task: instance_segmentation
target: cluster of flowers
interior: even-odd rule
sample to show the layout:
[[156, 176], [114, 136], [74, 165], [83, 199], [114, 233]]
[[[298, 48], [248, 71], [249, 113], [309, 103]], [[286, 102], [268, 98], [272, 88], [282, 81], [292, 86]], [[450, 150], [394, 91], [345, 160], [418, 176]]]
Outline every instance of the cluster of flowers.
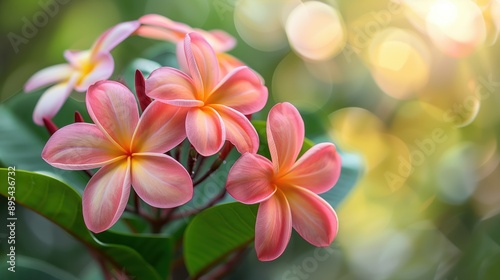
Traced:
[[[56, 168], [72, 170], [85, 170], [100, 168], [91, 178], [83, 193], [83, 215], [87, 228], [96, 233], [109, 229], [120, 218], [127, 204], [132, 187], [143, 201], [156, 208], [173, 208], [184, 204], [193, 198], [193, 179], [181, 163], [167, 153], [187, 138], [196, 152], [205, 157], [213, 155], [220, 151], [226, 141], [232, 143], [241, 155], [229, 172], [226, 185], [226, 191], [238, 201], [248, 204], [260, 203], [255, 229], [255, 246], [259, 260], [273, 260], [283, 253], [290, 238], [292, 227], [306, 240], [315, 246], [328, 246], [336, 236], [338, 226], [337, 217], [332, 207], [317, 195], [332, 189], [340, 175], [341, 159], [332, 143], [323, 143], [314, 146], [297, 160], [304, 140], [304, 123], [297, 109], [289, 103], [279, 103], [272, 108], [267, 119], [267, 136], [271, 160], [257, 154], [259, 143], [258, 134], [247, 117], [261, 110], [267, 102], [268, 93], [261, 77], [240, 61], [225, 52], [235, 46], [235, 40], [225, 32], [198, 30], [158, 15], [146, 15], [138, 20], [119, 24], [102, 34], [89, 51], [66, 51], [64, 55], [68, 62], [41, 70], [26, 83], [25, 90], [30, 91], [56, 83], [45, 92], [35, 108], [33, 120], [40, 125], [54, 117], [73, 89], [86, 92], [86, 106], [93, 123], [76, 122], [58, 130], [51, 136], [42, 152], [42, 158]], [[133, 93], [122, 83], [107, 80], [113, 72], [113, 60], [110, 51], [125, 39], [134, 34], [146, 37], [171, 41], [177, 44], [177, 56], [180, 68], [162, 67], [152, 72], [137, 89], [139, 107]]]

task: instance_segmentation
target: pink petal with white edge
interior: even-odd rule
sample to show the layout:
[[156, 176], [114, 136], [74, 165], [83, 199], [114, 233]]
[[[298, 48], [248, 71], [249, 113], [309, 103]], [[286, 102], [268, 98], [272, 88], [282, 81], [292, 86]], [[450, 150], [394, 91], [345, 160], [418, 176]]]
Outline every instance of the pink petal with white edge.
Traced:
[[102, 53], [92, 58], [94, 59], [88, 63], [92, 63], [92, 70], [89, 72], [79, 72], [80, 76], [75, 87], [76, 91], [83, 92], [87, 90], [91, 85], [98, 81], [108, 79], [112, 75], [114, 68], [114, 61], [112, 56], [108, 53]]
[[126, 206], [129, 197], [131, 184], [130, 177], [130, 164], [126, 159], [103, 167], [90, 179], [83, 193], [82, 201], [84, 221], [90, 231], [97, 233], [104, 231], [110, 228], [121, 216]]
[[255, 129], [249, 120], [244, 115], [237, 111], [231, 108], [224, 106], [219, 105], [217, 106], [210, 106], [217, 111], [223, 120], [226, 133], [226, 139], [230, 141], [237, 149], [239, 153], [243, 154], [247, 152], [252, 153], [256, 153], [258, 149], [259, 145], [259, 138], [257, 133]]
[[28, 80], [24, 86], [24, 91], [29, 92], [45, 86], [53, 84], [61, 81], [68, 80], [72, 74], [73, 68], [68, 64], [59, 64], [57, 65], [51, 66], [43, 69], [37, 72]]
[[210, 45], [202, 36], [197, 33], [190, 33], [185, 37], [184, 44], [184, 50], [186, 59], [190, 74], [198, 91], [201, 91], [205, 93], [203, 100], [205, 100], [207, 94], [216, 86], [219, 81], [219, 65], [214, 51]]
[[141, 153], [139, 154], [134, 154], [132, 160], [132, 184], [134, 189], [141, 199], [152, 206], [160, 208], [170, 208], [179, 206], [189, 201], [193, 195], [193, 184], [191, 178], [182, 165], [167, 155], [152, 153]]
[[[213, 42], [213, 40], [218, 40], [209, 37], [213, 37], [209, 32], [205, 31], [197, 30], [194, 32], [197, 32], [203, 36], [209, 43], [213, 48], [219, 63], [219, 78], [223, 77], [232, 70], [237, 67], [241, 66], [245, 66], [245, 64], [227, 53], [223, 53], [224, 49], [229, 49], [233, 47], [227, 48], [231, 44], [227, 42]], [[180, 69], [185, 72], [189, 72], [189, 68], [186, 60], [186, 56], [184, 50], [184, 42], [182, 41], [177, 44], [176, 52]], [[234, 43], [236, 42], [233, 37]]]
[[274, 167], [277, 172], [286, 172], [293, 166], [302, 147], [304, 139], [304, 123], [298, 111], [292, 104], [286, 102], [277, 104], [270, 110], [267, 120], [267, 125], [266, 127], [268, 143]]
[[140, 119], [132, 141], [132, 150], [135, 152], [153, 152], [164, 153], [170, 150], [182, 142], [186, 137], [185, 121], [187, 112], [187, 109], [166, 104], [156, 100], [151, 103], [144, 112]]
[[100, 36], [92, 47], [92, 51], [93, 55], [100, 53], [108, 53], [119, 44], [135, 32], [140, 25], [140, 21], [130, 21], [128, 22], [119, 23], [106, 31]]
[[180, 40], [183, 40], [178, 38], [178, 34], [175, 33], [170, 30], [159, 27], [143, 25], [138, 28], [136, 32], [137, 35], [142, 37], [154, 39], [159, 40], [163, 40], [167, 41], [176, 42]]
[[255, 74], [250, 68], [244, 66], [233, 70], [219, 83], [207, 101], [208, 104], [221, 104], [232, 108], [246, 115], [252, 114], [262, 109], [266, 104], [268, 97], [268, 90], [261, 82], [260, 77]]
[[282, 180], [294, 185], [305, 188], [317, 194], [323, 193], [331, 189], [339, 179], [341, 170], [341, 158], [335, 147], [332, 143], [321, 143], [314, 146], [310, 149], [297, 161], [288, 174], [281, 178]]
[[216, 53], [229, 51], [235, 47], [236, 43], [236, 39], [232, 36], [226, 32], [222, 30], [213, 30], [207, 31], [199, 29], [195, 29], [194, 31], [202, 35], [208, 42], [212, 47]]
[[278, 189], [275, 194], [265, 201], [260, 204], [258, 211], [255, 229], [255, 247], [258, 259], [262, 261], [271, 261], [279, 257], [285, 250], [291, 236], [292, 224], [292, 218], [289, 205], [283, 193]]
[[325, 247], [330, 245], [336, 236], [338, 231], [338, 219], [336, 214], [332, 207], [327, 202], [317, 195], [306, 189], [289, 186], [283, 189], [283, 190], [289, 203], [292, 215], [293, 227], [306, 241], [318, 247]]
[[127, 87], [120, 83], [113, 81], [100, 81], [90, 87], [87, 93], [86, 98], [87, 108], [90, 116], [96, 125], [113, 141], [123, 148], [123, 152], [128, 152], [131, 141], [139, 119], [139, 113], [136, 100], [134, 96]]
[[93, 124], [83, 123], [74, 123], [57, 130], [51, 137], [46, 144], [42, 152], [42, 158], [50, 164], [55, 167], [63, 169], [76, 170], [82, 170], [91, 169], [103, 166], [119, 159], [120, 156], [123, 156], [119, 149], [112, 143], [108, 139], [101, 131], [98, 127]]
[[68, 82], [60, 83], [53, 86], [47, 89], [42, 95], [38, 101], [34, 109], [33, 116], [33, 121], [38, 125], [43, 125], [43, 118], [51, 119], [55, 116], [66, 101], [69, 96], [72, 92], [75, 79], [75, 77]]
[[226, 136], [225, 128], [222, 120], [219, 114], [213, 109], [209, 107], [204, 107], [200, 108], [194, 108], [189, 110], [186, 120], [186, 133], [189, 140], [196, 150], [199, 153], [204, 156], [209, 156], [218, 152], [223, 146]]
[[186, 107], [194, 107], [203, 106], [204, 102], [200, 101], [201, 96], [197, 96], [197, 91], [191, 78], [177, 69], [169, 67], [162, 67], [153, 71], [146, 80], [145, 84], [146, 90], [146, 94], [150, 97], [172, 105]]
[[247, 204], [253, 204], [261, 202], [267, 199], [275, 193], [277, 188], [272, 182], [273, 176], [273, 167], [271, 162], [266, 158], [260, 155], [248, 153], [246, 153], [239, 158], [234, 164], [230, 170], [227, 178], [226, 189], [229, 194], [238, 201]]
[[144, 25], [149, 25], [162, 28], [166, 30], [171, 32], [175, 37], [171, 38], [165, 38], [165, 40], [171, 40], [176, 43], [183, 40], [185, 35], [193, 30], [192, 28], [185, 24], [179, 22], [173, 21], [163, 16], [156, 14], [150, 14], [142, 16], [139, 20], [139, 22]]

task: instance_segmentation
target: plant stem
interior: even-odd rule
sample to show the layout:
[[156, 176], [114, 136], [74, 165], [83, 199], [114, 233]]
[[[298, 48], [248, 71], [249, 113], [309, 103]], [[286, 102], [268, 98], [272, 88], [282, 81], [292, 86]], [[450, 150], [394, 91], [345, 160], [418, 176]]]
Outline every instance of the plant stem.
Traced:
[[196, 214], [214, 205], [218, 202], [223, 199], [226, 193], [226, 189], [222, 187], [222, 189], [218, 195], [217, 195], [208, 202], [203, 207], [186, 211], [181, 213], [174, 213], [170, 214], [166, 221], [168, 222], [174, 220], [183, 218], [191, 216]]
[[88, 247], [90, 253], [98, 264], [103, 274], [105, 280], [111, 280], [114, 278], [113, 277], [110, 271], [108, 270], [105, 259], [101, 256], [99, 252], [98, 252], [94, 249], [90, 247]]
[[[204, 163], [207, 158], [208, 157], [206, 157], [199, 155], [198, 156], [198, 157], [196, 161], [197, 164], [196, 164], [194, 168], [194, 172], [197, 173], [194, 175], [198, 174], [198, 173], [201, 169]], [[194, 179], [194, 176], [193, 177]]]
[[226, 143], [222, 149], [219, 153], [219, 157], [214, 161], [207, 172], [193, 182], [193, 186], [197, 186], [205, 180], [222, 165], [227, 157], [234, 146], [229, 142], [226, 142]]
[[[192, 279], [198, 279], [204, 276], [209, 276], [205, 279], [219, 279], [230, 272], [234, 266], [241, 258], [248, 247], [249, 244], [255, 240], [253, 238], [239, 246], [232, 251], [214, 260], [208, 265], [200, 271], [195, 275], [194, 275]], [[216, 274], [214, 278], [210, 275], [209, 275], [212, 270]], [[227, 262], [217, 268], [219, 263], [224, 262], [222, 261], [227, 260]]]
[[139, 214], [140, 212], [140, 202], [138, 196], [136, 192], [132, 190], [133, 192], [134, 205], [134, 209], [135, 213]]
[[136, 94], [138, 98], [141, 109], [143, 113], [152, 101], [151, 98], [148, 97], [145, 92], [145, 80], [143, 75], [141, 71], [140, 70], [136, 70], [135, 75], [135, 80]]
[[193, 169], [195, 164], [197, 160], [198, 154], [192, 145], [190, 145], [190, 147], [187, 162], [187, 170], [192, 179], [193, 178], [195, 174]]
[[93, 175], [91, 171], [89, 170], [81, 170], [89, 176], [89, 178], [92, 178]]
[[182, 147], [183, 143], [180, 143], [176, 148], [174, 155], [174, 159], [179, 162], [180, 162], [181, 157]]
[[160, 220], [153, 220], [155, 221], [151, 222], [151, 231], [153, 234], [157, 234], [161, 232], [161, 230], [163, 227], [165, 223], [164, 223]]
[[[243, 247], [234, 253], [227, 262], [214, 270], [213, 272], [206, 275], [208, 279], [221, 279], [225, 276], [229, 274], [234, 268], [236, 264], [240, 261], [245, 254], [247, 247]], [[193, 279], [197, 279], [199, 278], [195, 278]]]

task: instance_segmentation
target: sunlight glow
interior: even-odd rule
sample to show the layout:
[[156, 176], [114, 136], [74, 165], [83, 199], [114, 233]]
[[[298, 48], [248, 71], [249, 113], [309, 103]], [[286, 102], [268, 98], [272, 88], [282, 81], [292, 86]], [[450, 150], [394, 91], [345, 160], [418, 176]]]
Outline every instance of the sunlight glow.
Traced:
[[337, 10], [332, 7], [321, 2], [314, 1], [310, 1], [296, 7], [290, 14], [286, 22], [285, 28], [290, 44], [294, 50], [304, 57], [315, 60], [325, 60], [334, 56], [340, 52], [345, 44], [345, 37], [344, 26], [340, 15]]

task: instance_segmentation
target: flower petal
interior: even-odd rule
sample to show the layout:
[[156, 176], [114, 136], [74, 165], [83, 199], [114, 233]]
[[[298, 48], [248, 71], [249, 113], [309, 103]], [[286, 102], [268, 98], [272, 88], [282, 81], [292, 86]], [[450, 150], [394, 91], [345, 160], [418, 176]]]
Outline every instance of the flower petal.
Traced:
[[42, 152], [42, 158], [50, 164], [55, 167], [63, 169], [76, 170], [82, 170], [91, 169], [103, 166], [117, 160], [117, 157], [123, 156], [118, 148], [112, 144], [96, 125], [85, 123], [75, 123], [64, 127], [56, 131], [47, 142]]
[[[171, 20], [163, 16], [156, 14], [149, 14], [141, 17], [139, 20], [142, 25], [136, 32], [138, 35], [146, 37], [171, 41], [177, 43], [183, 40], [186, 34], [193, 32], [197, 32], [203, 36], [217, 52], [223, 52], [232, 49], [236, 44], [236, 39], [223, 30], [215, 30], [207, 31], [200, 29], [194, 29], [185, 24]], [[158, 30], [162, 30], [165, 32], [160, 36], [156, 36], [162, 34], [159, 32], [149, 32], [152, 31], [151, 27], [152, 27]]]
[[321, 143], [314, 146], [310, 149], [297, 161], [288, 174], [287, 174], [281, 179], [291, 184], [305, 188], [317, 194], [323, 193], [331, 189], [339, 179], [341, 170], [341, 157], [337, 152], [335, 146], [331, 143]]
[[206, 106], [201, 108], [193, 108], [189, 110], [186, 120], [186, 133], [189, 140], [196, 150], [199, 153], [204, 156], [209, 156], [218, 152], [223, 146], [226, 136], [225, 128], [222, 120], [219, 114], [212, 108]]
[[266, 128], [269, 148], [276, 173], [280, 170], [283, 172], [287, 172], [292, 166], [294, 164], [303, 144], [304, 138], [304, 126], [303, 121], [299, 113], [295, 107], [288, 102], [276, 104], [270, 111], [267, 120], [267, 124]]
[[108, 53], [120, 43], [134, 33], [140, 25], [140, 21], [131, 21], [127, 22], [119, 23], [106, 31], [100, 36], [92, 47], [92, 51], [93, 55], [100, 53]]
[[[176, 47], [176, 55], [180, 70], [185, 73], [190, 73], [190, 72], [186, 56], [184, 44], [184, 40], [183, 40], [179, 42]], [[204, 94], [200, 96], [200, 100], [204, 98]]]
[[85, 50], [81, 51], [77, 50], [65, 50], [64, 53], [64, 57], [69, 63], [76, 71], [81, 70], [82, 67], [90, 61], [91, 55], [91, 51], [89, 50]]
[[138, 196], [147, 203], [155, 207], [162, 208], [170, 208], [179, 206], [189, 201], [193, 195], [193, 183], [188, 173], [182, 165], [167, 155], [152, 153], [133, 154], [132, 165], [132, 184]]
[[[233, 56], [226, 53], [217, 53], [217, 57], [219, 62], [220, 74], [221, 77], [224, 77], [230, 72], [234, 69], [238, 67], [245, 66], [245, 64]], [[262, 77], [261, 80], [263, 80]]]
[[112, 56], [108, 53], [101, 53], [88, 62], [91, 65], [85, 65], [90, 68], [90, 72], [87, 68], [80, 70], [80, 76], [75, 87], [76, 91], [82, 92], [86, 91], [90, 86], [98, 81], [108, 79], [112, 75], [114, 68], [114, 61]]
[[261, 202], [267, 199], [276, 192], [276, 186], [272, 183], [273, 175], [273, 167], [271, 162], [266, 158], [260, 155], [248, 153], [246, 153], [239, 158], [234, 164], [230, 170], [227, 179], [226, 188], [228, 193], [238, 201], [247, 204], [253, 204]]
[[165, 31], [164, 35], [168, 35], [164, 37], [149, 37], [147, 31], [145, 37], [147, 37], [175, 42], [176, 43], [182, 41], [187, 33], [192, 32], [192, 28], [185, 24], [179, 22], [173, 21], [163, 16], [156, 14], [149, 14], [141, 17], [139, 20], [139, 22], [144, 25], [137, 31], [139, 35], [143, 36], [139, 30], [149, 25], [156, 28], [161, 29]]
[[153, 71], [147, 79], [146, 82], [146, 94], [150, 97], [171, 105], [187, 107], [194, 107], [203, 106], [203, 102], [199, 100], [196, 89], [191, 78], [179, 70], [169, 67], [162, 67]]
[[108, 229], [119, 219], [125, 208], [130, 194], [130, 172], [129, 161], [123, 160], [103, 167], [90, 179], [83, 193], [82, 199], [84, 220], [89, 230], [98, 233]]
[[125, 152], [128, 152], [132, 137], [137, 125], [139, 118], [139, 113], [135, 97], [127, 87], [120, 83], [112, 81], [100, 81], [90, 87], [87, 93], [86, 98], [87, 108], [90, 116], [96, 125], [104, 132], [108, 135], [110, 139], [122, 147]]
[[330, 245], [333, 241], [338, 231], [338, 219], [336, 214], [332, 207], [327, 202], [317, 195], [306, 189], [291, 186], [283, 189], [289, 203], [292, 215], [293, 227], [306, 241], [318, 247], [325, 247]]
[[289, 204], [281, 190], [277, 190], [275, 194], [265, 201], [260, 204], [258, 211], [255, 229], [255, 247], [258, 259], [262, 261], [270, 261], [279, 257], [285, 250], [291, 236], [292, 220]]
[[196, 33], [190, 33], [185, 37], [184, 44], [184, 50], [187, 63], [192, 78], [197, 90], [205, 93], [203, 100], [207, 97], [205, 96], [212, 91], [219, 81], [219, 68], [217, 58], [214, 51], [208, 42], [200, 35]]
[[160, 40], [163, 40], [172, 42], [176, 42], [183, 39], [182, 38], [178, 38], [178, 34], [175, 33], [170, 30], [155, 26], [142, 25], [137, 29], [136, 33], [137, 35], [142, 37]]
[[51, 66], [43, 69], [37, 72], [28, 80], [24, 86], [24, 91], [29, 92], [48, 85], [56, 83], [62, 81], [68, 80], [72, 74], [73, 68], [68, 64], [59, 64], [57, 65]]
[[186, 137], [186, 131], [185, 124], [187, 109], [166, 104], [159, 101], [154, 101], [146, 109], [140, 119], [132, 141], [132, 150], [135, 152], [154, 152], [163, 153], [173, 148], [182, 142]]
[[217, 111], [223, 120], [226, 133], [226, 139], [230, 141], [237, 149], [241, 154], [248, 152], [252, 153], [256, 153], [258, 149], [259, 145], [259, 138], [257, 133], [255, 129], [249, 120], [244, 115], [237, 111], [231, 108], [224, 106], [219, 105], [217, 106], [210, 106]]
[[208, 104], [221, 104], [232, 108], [240, 112], [245, 115], [251, 114], [261, 110], [266, 104], [268, 96], [268, 89], [261, 82], [260, 77], [253, 72], [250, 68], [244, 66], [235, 69], [228, 74], [217, 86], [217, 87], [206, 102]]
[[200, 29], [194, 29], [194, 32], [196, 32], [204, 37], [212, 47], [216, 53], [220, 53], [228, 51], [234, 48], [236, 44], [236, 39], [232, 36], [226, 32], [222, 30], [213, 30], [207, 31]]
[[51, 119], [55, 116], [66, 101], [73, 89], [74, 82], [74, 78], [68, 82], [60, 83], [53, 86], [47, 89], [42, 95], [38, 101], [34, 109], [33, 116], [33, 121], [38, 125], [43, 125], [43, 118]]

